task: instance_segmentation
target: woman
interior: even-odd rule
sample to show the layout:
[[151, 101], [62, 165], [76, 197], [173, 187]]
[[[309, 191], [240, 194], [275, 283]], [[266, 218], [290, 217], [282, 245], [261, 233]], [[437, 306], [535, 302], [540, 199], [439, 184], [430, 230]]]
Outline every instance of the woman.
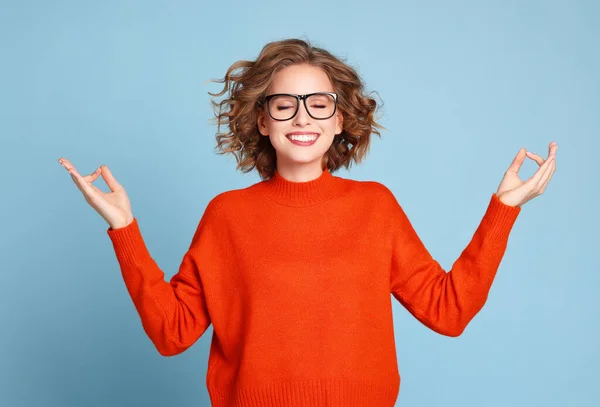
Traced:
[[[368, 149], [370, 133], [378, 134], [374, 113], [377, 103], [363, 93], [363, 85], [353, 69], [328, 52], [297, 39], [268, 43], [255, 61], [238, 61], [225, 73], [223, 94], [229, 90], [229, 97], [215, 104], [219, 153], [234, 153], [241, 171], [257, 170], [263, 180], [248, 187], [221, 193], [208, 203], [177, 274], [168, 282], [146, 248], [125, 191], [105, 165], [89, 176], [81, 176], [68, 160], [60, 159], [89, 203], [110, 225], [107, 232], [113, 243], [127, 289], [140, 316], [145, 331], [162, 356], [176, 355], [188, 349], [212, 324], [214, 328], [206, 381], [212, 404], [218, 407], [241, 406], [394, 406], [400, 385], [394, 338], [391, 294], [421, 322], [442, 335], [459, 336], [484, 304], [521, 206], [544, 190], [555, 169], [556, 144], [551, 143], [547, 160], [521, 149], [501, 181], [472, 240], [448, 273], [429, 255], [391, 191], [380, 182], [346, 180], [331, 173], [362, 159]], [[517, 175], [526, 155], [541, 166], [525, 183]], [[91, 184], [101, 175], [112, 192], [104, 193]], [[219, 133], [221, 124], [228, 125], [228, 132]]]

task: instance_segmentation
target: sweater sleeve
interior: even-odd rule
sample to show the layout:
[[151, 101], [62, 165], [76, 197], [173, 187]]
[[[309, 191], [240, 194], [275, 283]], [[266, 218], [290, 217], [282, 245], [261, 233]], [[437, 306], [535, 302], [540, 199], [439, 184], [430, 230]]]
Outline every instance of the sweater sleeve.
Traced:
[[494, 278], [505, 251], [511, 229], [521, 209], [502, 203], [494, 193], [483, 218], [467, 246], [447, 273], [432, 257], [418, 236], [400, 205], [394, 198], [392, 214], [393, 232], [391, 279], [391, 294], [417, 319], [435, 332], [449, 336], [459, 336], [485, 303]]
[[206, 303], [201, 276], [206, 270], [201, 270], [197, 258], [198, 247], [208, 236], [206, 216], [203, 216], [196, 229], [190, 247], [184, 255], [178, 271], [169, 281], [165, 281], [163, 272], [151, 256], [145, 244], [136, 218], [127, 226], [116, 229], [108, 228], [107, 233], [111, 239], [126, 287], [140, 318], [144, 330], [162, 356], [173, 356], [181, 353], [194, 344], [207, 329], [211, 322]]

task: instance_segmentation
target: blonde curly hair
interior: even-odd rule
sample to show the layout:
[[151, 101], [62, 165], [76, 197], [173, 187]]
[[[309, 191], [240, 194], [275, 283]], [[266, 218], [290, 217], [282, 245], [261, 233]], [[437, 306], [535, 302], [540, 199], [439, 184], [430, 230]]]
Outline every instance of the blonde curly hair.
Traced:
[[[230, 65], [223, 79], [212, 79], [211, 82], [224, 83], [223, 91], [216, 93], [207, 92], [210, 96], [217, 97], [229, 92], [229, 96], [219, 102], [214, 98], [210, 98], [215, 117], [210, 120], [217, 123], [216, 148], [218, 154], [233, 153], [236, 159], [238, 169], [246, 173], [256, 168], [262, 180], [272, 177], [276, 168], [276, 152], [268, 137], [262, 136], [258, 129], [257, 121], [262, 101], [275, 73], [285, 67], [296, 64], [308, 64], [322, 69], [328, 76], [338, 96], [338, 109], [343, 113], [343, 131], [334, 137], [334, 141], [323, 158], [322, 168], [326, 167], [332, 173], [342, 166], [349, 168], [353, 161], [359, 163], [369, 151], [371, 132], [381, 137], [379, 129], [386, 129], [375, 121], [374, 114], [378, 106], [376, 100], [364, 94], [364, 86], [357, 72], [340, 59], [324, 49], [312, 45], [310, 41], [292, 38], [268, 43], [263, 48], [255, 61], [240, 60]], [[227, 125], [229, 131], [221, 132], [221, 125]]]

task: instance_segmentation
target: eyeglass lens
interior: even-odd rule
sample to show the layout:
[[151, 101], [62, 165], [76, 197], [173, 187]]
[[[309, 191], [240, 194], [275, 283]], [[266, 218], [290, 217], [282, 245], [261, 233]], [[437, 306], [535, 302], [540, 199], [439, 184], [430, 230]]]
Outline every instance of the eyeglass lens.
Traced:
[[[317, 119], [326, 119], [332, 116], [335, 108], [335, 100], [333, 96], [328, 94], [315, 94], [310, 96], [306, 100], [306, 106], [310, 115]], [[291, 118], [296, 111], [298, 103], [298, 99], [291, 96], [280, 95], [272, 98], [269, 102], [269, 110], [272, 117], [278, 120], [286, 120]]]

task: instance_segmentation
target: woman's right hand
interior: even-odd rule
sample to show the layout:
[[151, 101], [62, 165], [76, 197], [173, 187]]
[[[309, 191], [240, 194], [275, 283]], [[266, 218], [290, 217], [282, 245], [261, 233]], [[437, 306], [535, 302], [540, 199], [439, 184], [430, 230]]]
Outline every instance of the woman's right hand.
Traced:
[[[106, 220], [112, 229], [116, 229], [124, 227], [128, 225], [133, 221], [134, 217], [131, 210], [130, 202], [125, 190], [116, 180], [106, 165], [103, 165], [90, 175], [81, 176], [72, 164], [64, 158], [60, 158], [58, 161], [70, 174], [73, 180], [83, 194], [86, 201], [93, 208]], [[101, 175], [111, 192], [105, 193], [91, 183]]]

